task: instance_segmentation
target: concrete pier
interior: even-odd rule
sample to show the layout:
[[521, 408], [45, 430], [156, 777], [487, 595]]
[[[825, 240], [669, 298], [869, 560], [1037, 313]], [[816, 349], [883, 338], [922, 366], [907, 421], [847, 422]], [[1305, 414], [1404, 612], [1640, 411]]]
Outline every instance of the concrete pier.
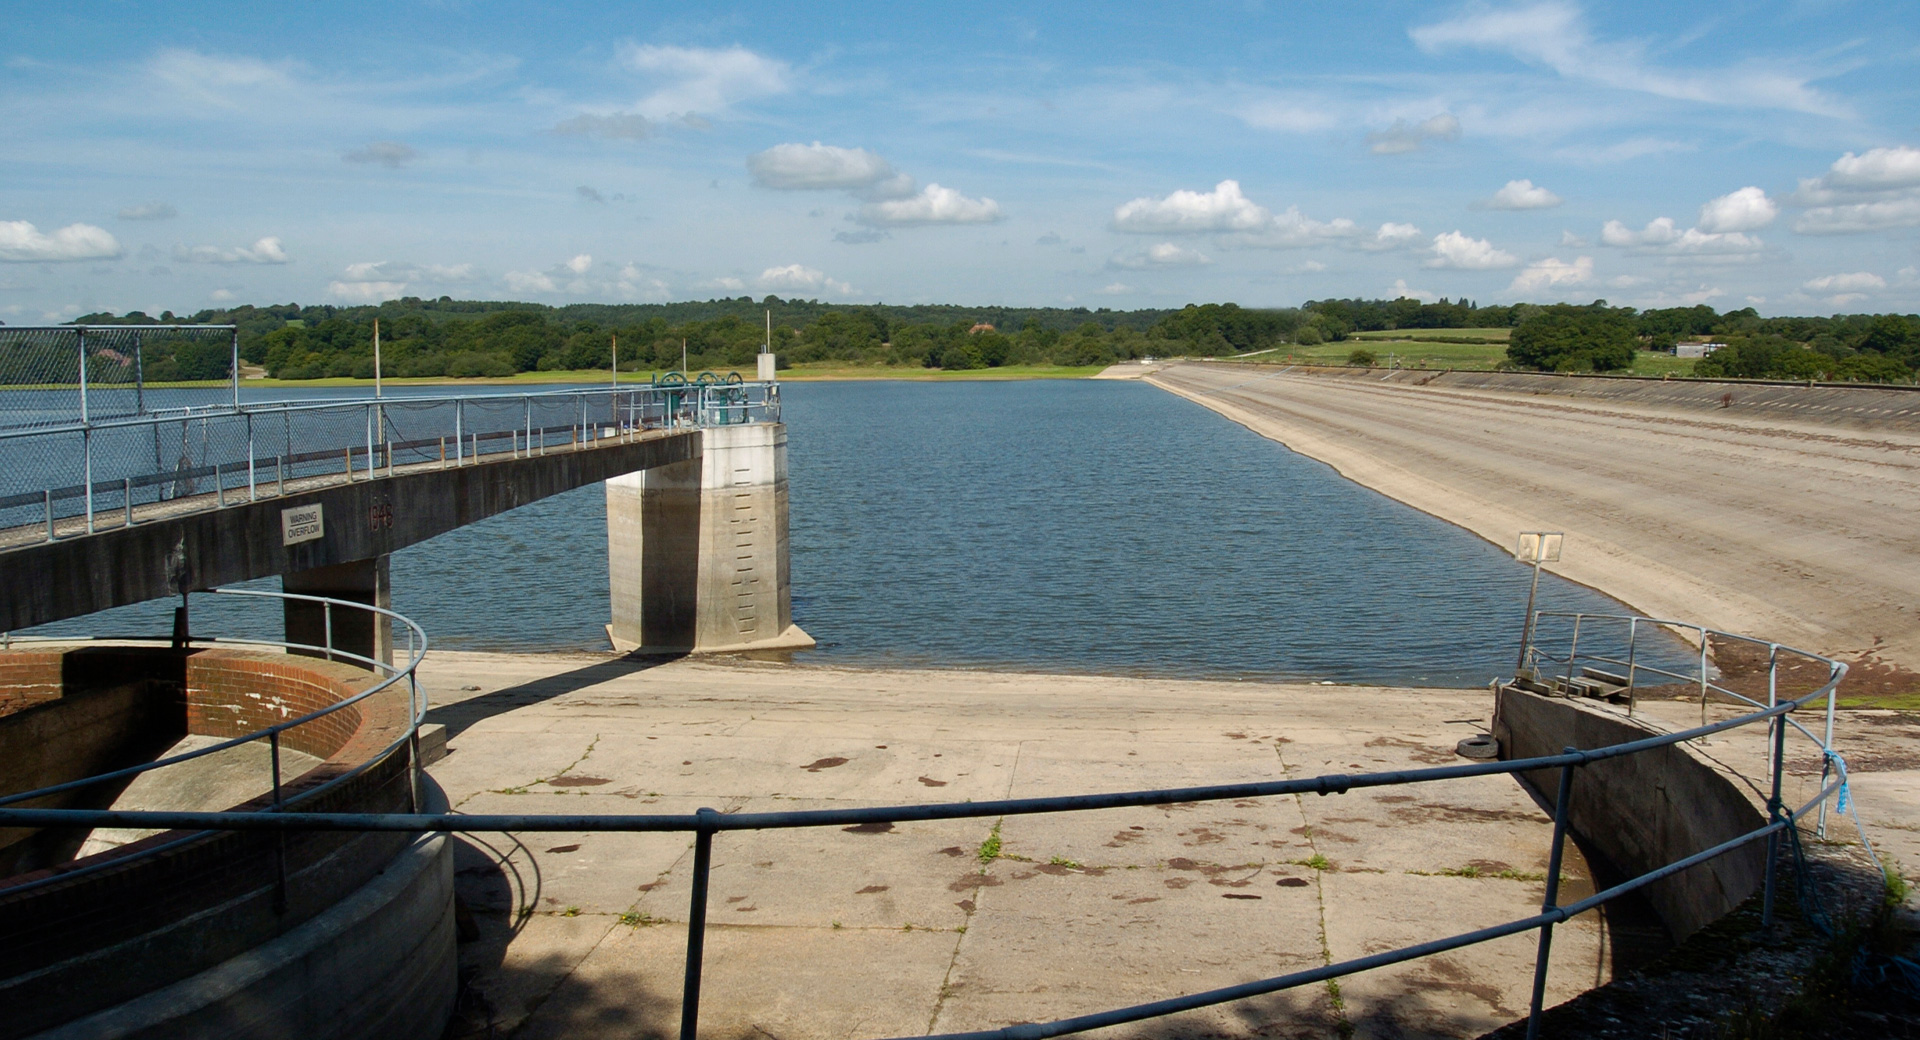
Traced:
[[[290, 599], [283, 601], [286, 642], [331, 647], [388, 664], [393, 664], [392, 621], [359, 610], [334, 610], [330, 620], [322, 604]], [[383, 554], [373, 558], [289, 572], [281, 577], [284, 592], [345, 600], [391, 610], [390, 555]]]
[[782, 423], [705, 428], [694, 459], [611, 478], [606, 482], [612, 619], [607, 631], [617, 650], [667, 653], [812, 647], [813, 641], [791, 621], [786, 430]]

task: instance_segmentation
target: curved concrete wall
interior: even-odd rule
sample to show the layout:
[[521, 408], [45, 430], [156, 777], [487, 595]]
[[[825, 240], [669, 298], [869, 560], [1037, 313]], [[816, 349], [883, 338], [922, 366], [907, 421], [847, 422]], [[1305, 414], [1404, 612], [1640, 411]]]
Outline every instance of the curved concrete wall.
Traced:
[[[85, 859], [0, 879], [0, 1007], [0, 1040], [28, 1035], [148, 995], [267, 948], [360, 898], [366, 885], [383, 883], [412, 841], [403, 834], [270, 834], [229, 832], [204, 835], [165, 849], [183, 834], [161, 833]], [[147, 674], [179, 674], [178, 684], [149, 683], [146, 690], [191, 732], [215, 737], [236, 735], [340, 701], [372, 682], [370, 673], [338, 664], [272, 653], [217, 649], [180, 652], [154, 648], [87, 648], [57, 662], [51, 674], [72, 676], [75, 659], [134, 681]], [[285, 734], [285, 744], [325, 760], [283, 786], [289, 803], [317, 811], [408, 811], [415, 805], [406, 747], [386, 750], [410, 724], [406, 691], [400, 686]], [[414, 934], [411, 943], [429, 942], [451, 912], [451, 892], [423, 881], [410, 898], [430, 920], [382, 914], [380, 926]], [[375, 972], [368, 984], [399, 985], [405, 973], [435, 960], [415, 957]], [[63, 710], [62, 698], [42, 698], [0, 723]], [[66, 881], [60, 876], [83, 866], [106, 867]], [[235, 809], [262, 809], [272, 798], [264, 794]], [[300, 971], [312, 974], [323, 961], [307, 956]], [[316, 789], [357, 769], [361, 771], [322, 791]], [[450, 994], [453, 977], [449, 959], [444, 982]]]
[[[1582, 839], [1630, 877], [1662, 866], [1765, 825], [1765, 815], [1737, 784], [1682, 744], [1590, 764], [1575, 771], [1568, 825]], [[1504, 760], [1558, 754], [1565, 748], [1596, 749], [1656, 735], [1654, 731], [1576, 700], [1547, 697], [1511, 688], [1498, 691], [1493, 726]], [[1729, 912], [1757, 890], [1764, 877], [1764, 843], [1756, 842], [1646, 887], [1649, 900], [1677, 942]], [[1519, 778], [1551, 807], [1558, 793], [1559, 770], [1522, 773]]]

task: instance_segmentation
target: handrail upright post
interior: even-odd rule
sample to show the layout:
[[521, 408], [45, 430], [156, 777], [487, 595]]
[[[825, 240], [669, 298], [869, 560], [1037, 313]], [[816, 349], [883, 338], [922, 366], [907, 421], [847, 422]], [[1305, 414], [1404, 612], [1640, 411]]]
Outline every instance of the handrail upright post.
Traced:
[[[287, 909], [286, 847], [286, 831], [281, 831], [276, 836], [276, 883], [273, 901], [273, 909], [276, 914], [284, 914]], [[272, 793], [274, 810], [278, 812], [283, 806], [281, 776], [280, 731], [274, 728], [269, 734], [272, 769]]]
[[[1829, 686], [1827, 696], [1823, 752], [1833, 747], [1837, 686], [1837, 680], [1830, 666]], [[1818, 824], [1817, 835], [1822, 839], [1826, 839], [1826, 801], [1823, 797], [1818, 810]]]
[[463, 440], [463, 423], [464, 399], [456, 399], [455, 454], [455, 467], [457, 468], [464, 463]]
[[1708, 643], [1707, 630], [1702, 626], [1695, 626], [1699, 634], [1700, 643], [1698, 667], [1698, 677], [1700, 696], [1701, 725], [1706, 725], [1707, 717], [1707, 691], [1708, 687], [1707, 670]]
[[704, 945], [704, 935], [708, 896], [712, 839], [718, 814], [714, 809], [703, 807], [696, 812], [699, 821], [696, 838], [689, 914], [680, 1040], [696, 1040]]
[[46, 540], [50, 542], [57, 540], [55, 515], [51, 488], [43, 492], [45, 508], [46, 531], [47, 535]]
[[366, 411], [367, 478], [371, 483], [376, 477], [376, 458], [374, 452], [373, 409], [369, 407]]
[[[1572, 776], [1576, 763], [1569, 763], [1562, 766], [1554, 816], [1554, 826], [1548, 873], [1542, 907], [1543, 913], [1557, 908], [1558, 891], [1569, 812]], [[1527, 1040], [1538, 1040], [1547, 970], [1549, 964], [1553, 924], [1541, 925], [1540, 930], [1526, 1035]], [[1577, 754], [1577, 748], [1563, 748], [1565, 754]]]
[[256, 476], [255, 443], [253, 428], [253, 415], [249, 412], [246, 416], [246, 423], [248, 446], [248, 486], [249, 494], [248, 498], [249, 502], [258, 501]]
[[83, 481], [85, 492], [86, 531], [90, 534], [94, 532], [94, 516], [91, 433], [89, 426], [82, 429], [84, 459], [83, 466]]
[[1638, 616], [1629, 617], [1629, 638], [1627, 672], [1627, 688], [1629, 717], [1633, 716], [1637, 707], [1637, 698], [1635, 674], [1637, 651], [1637, 628]]
[[1572, 683], [1581, 625], [1585, 614], [1574, 614], [1574, 625], [1569, 648], [1569, 655], [1566, 662], [1567, 668], [1565, 675], [1566, 694], [1572, 697], [1573, 690]]
[[[1767, 706], [1769, 710], [1776, 707], [1778, 702], [1777, 691], [1777, 677], [1779, 645], [1773, 642], [1769, 647], [1768, 694]], [[1773, 768], [1772, 753], [1770, 749], [1769, 754], [1769, 767]]]
[[323, 606], [324, 636], [324, 648], [327, 661], [333, 661], [333, 639], [332, 606], [331, 601], [324, 601]]
[[[1783, 820], [1781, 796], [1782, 774], [1782, 758], [1787, 724], [1785, 715], [1778, 715], [1771, 720], [1773, 743], [1771, 778], [1771, 790], [1767, 805], [1769, 822], [1777, 824]], [[1771, 928], [1775, 897], [1777, 864], [1781, 833], [1776, 829], [1767, 837], [1762, 920], [1763, 928]], [[1786, 826], [1797, 826], [1789, 816], [1785, 820]]]

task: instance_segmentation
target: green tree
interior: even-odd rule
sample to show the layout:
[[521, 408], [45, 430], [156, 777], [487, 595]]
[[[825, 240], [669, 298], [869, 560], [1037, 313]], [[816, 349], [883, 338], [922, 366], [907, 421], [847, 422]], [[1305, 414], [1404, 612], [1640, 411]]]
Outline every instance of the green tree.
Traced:
[[1631, 367], [1638, 342], [1628, 312], [1607, 307], [1600, 301], [1586, 308], [1562, 304], [1549, 306], [1515, 326], [1506, 354], [1517, 366], [1546, 371], [1607, 371]]

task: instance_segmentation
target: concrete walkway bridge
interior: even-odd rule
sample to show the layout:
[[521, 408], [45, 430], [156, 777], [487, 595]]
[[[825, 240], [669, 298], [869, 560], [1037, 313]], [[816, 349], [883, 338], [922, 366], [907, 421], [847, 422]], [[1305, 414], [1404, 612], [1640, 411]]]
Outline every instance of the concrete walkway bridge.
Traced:
[[[785, 440], [777, 383], [704, 374], [691, 382], [676, 374], [650, 384], [496, 393], [243, 401], [236, 341], [227, 327], [7, 330], [0, 343], [0, 569], [0, 631], [14, 631], [114, 607], [278, 575], [286, 591], [388, 607], [390, 553], [441, 533], [589, 483], [607, 485], [613, 643], [620, 649], [674, 652], [812, 645], [790, 620]], [[232, 351], [222, 380], [148, 384], [140, 361], [142, 337], [227, 338]], [[336, 646], [391, 661], [391, 633], [376, 625], [331, 634]], [[300, 600], [288, 600], [287, 636], [317, 643], [328, 620]]]

